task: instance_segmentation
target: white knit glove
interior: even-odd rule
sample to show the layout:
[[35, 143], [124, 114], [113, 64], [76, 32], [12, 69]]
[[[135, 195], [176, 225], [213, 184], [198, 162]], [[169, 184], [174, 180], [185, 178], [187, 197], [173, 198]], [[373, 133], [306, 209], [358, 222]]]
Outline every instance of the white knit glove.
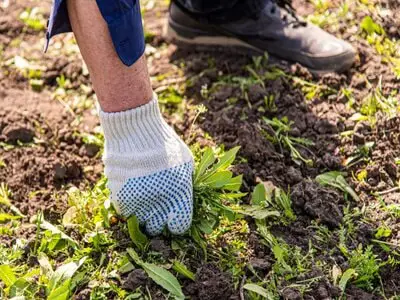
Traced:
[[140, 223], [145, 225], [147, 232], [151, 235], [160, 234], [165, 226], [174, 234], [181, 234], [188, 230], [191, 224], [193, 208], [193, 189], [192, 184], [193, 162], [191, 151], [168, 124], [164, 120], [160, 112], [156, 96], [154, 96], [153, 100], [147, 104], [131, 110], [114, 113], [99, 112], [105, 138], [105, 149], [103, 158], [105, 166], [105, 173], [108, 178], [108, 187], [111, 193], [110, 198], [117, 211], [127, 217], [136, 215]]

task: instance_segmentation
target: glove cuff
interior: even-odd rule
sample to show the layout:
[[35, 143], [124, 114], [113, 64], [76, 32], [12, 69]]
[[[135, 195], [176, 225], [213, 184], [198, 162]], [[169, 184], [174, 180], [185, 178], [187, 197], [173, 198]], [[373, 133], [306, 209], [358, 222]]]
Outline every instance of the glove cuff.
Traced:
[[153, 99], [148, 103], [139, 107], [126, 111], [110, 113], [99, 111], [100, 119], [104, 133], [106, 144], [106, 150], [110, 152], [117, 153], [141, 152], [156, 148], [166, 143], [165, 141], [175, 137], [175, 133], [164, 120], [159, 109], [156, 95], [154, 94]]

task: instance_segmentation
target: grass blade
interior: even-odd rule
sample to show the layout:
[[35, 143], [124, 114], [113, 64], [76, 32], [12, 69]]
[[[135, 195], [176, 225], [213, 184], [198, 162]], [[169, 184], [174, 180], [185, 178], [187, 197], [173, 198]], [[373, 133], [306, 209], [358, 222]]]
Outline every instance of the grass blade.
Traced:
[[174, 261], [172, 268], [177, 272], [182, 275], [189, 279], [191, 279], [193, 282], [195, 279], [195, 274], [188, 269], [184, 264], [178, 261]]
[[250, 283], [243, 285], [243, 288], [247, 290], [255, 293], [261, 296], [266, 299], [274, 299], [273, 295], [267, 291], [267, 290], [263, 288], [258, 285]]

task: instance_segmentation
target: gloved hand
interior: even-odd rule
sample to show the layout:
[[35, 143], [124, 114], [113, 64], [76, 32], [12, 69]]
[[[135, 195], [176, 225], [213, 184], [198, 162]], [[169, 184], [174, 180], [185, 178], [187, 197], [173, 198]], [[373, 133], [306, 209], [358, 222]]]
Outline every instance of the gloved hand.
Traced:
[[127, 217], [136, 215], [140, 223], [145, 225], [146, 231], [151, 235], [160, 234], [165, 226], [174, 234], [181, 234], [188, 230], [191, 224], [193, 208], [193, 189], [192, 184], [193, 158], [190, 150], [163, 118], [160, 112], [156, 96], [147, 104], [128, 111], [113, 113], [100, 112], [100, 118], [105, 138], [105, 149], [103, 159], [105, 166], [105, 174], [108, 178], [108, 187], [111, 193], [110, 198], [118, 212]]

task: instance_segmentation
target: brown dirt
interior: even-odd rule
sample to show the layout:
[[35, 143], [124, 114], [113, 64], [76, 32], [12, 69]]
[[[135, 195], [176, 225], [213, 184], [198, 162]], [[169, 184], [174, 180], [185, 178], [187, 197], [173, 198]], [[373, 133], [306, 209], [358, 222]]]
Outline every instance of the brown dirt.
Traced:
[[[65, 207], [65, 190], [61, 187], [71, 185], [82, 188], [90, 182], [94, 182], [99, 178], [102, 167], [93, 146], [84, 144], [81, 138], [77, 135], [78, 131], [70, 125], [73, 119], [64, 109], [62, 105], [56, 101], [48, 99], [48, 95], [38, 95], [29, 91], [19, 91], [10, 89], [2, 92], [2, 99], [3, 109], [0, 115], [0, 141], [14, 147], [10, 150], [6, 145], [0, 149], [0, 157], [5, 162], [5, 167], [0, 168], [0, 181], [6, 183], [13, 194], [12, 199], [24, 214], [31, 215], [40, 210], [62, 213]], [[59, 201], [52, 200], [61, 197]]]
[[338, 227], [341, 223], [343, 216], [342, 212], [343, 196], [337, 192], [330, 189], [321, 188], [320, 184], [304, 181], [293, 186], [291, 196], [294, 206], [310, 217], [318, 220], [329, 227]]
[[191, 299], [203, 299], [207, 300], [218, 299], [236, 299], [233, 295], [234, 291], [232, 286], [231, 277], [228, 273], [221, 272], [219, 268], [214, 265], [210, 264], [205, 264], [200, 267], [196, 273], [196, 281], [185, 286], [184, 291], [186, 295], [190, 296]]

